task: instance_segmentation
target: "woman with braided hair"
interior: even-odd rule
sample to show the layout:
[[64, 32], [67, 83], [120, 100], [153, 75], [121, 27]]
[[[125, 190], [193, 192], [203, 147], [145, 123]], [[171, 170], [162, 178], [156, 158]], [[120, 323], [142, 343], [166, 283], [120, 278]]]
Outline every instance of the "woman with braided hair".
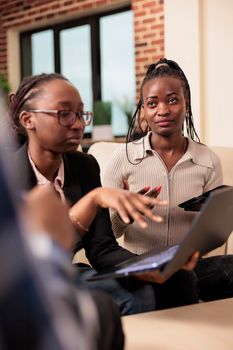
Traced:
[[[146, 82], [156, 77], [163, 76], [175, 76], [182, 81], [183, 86], [186, 98], [188, 102], [186, 107], [185, 121], [187, 134], [191, 139], [200, 141], [199, 137], [195, 129], [193, 119], [191, 104], [191, 96], [190, 87], [187, 79], [183, 71], [180, 67], [176, 62], [172, 60], [168, 60], [165, 58], [161, 58], [157, 63], [151, 64], [148, 68], [145, 76], [141, 85], [140, 94], [140, 98], [130, 124], [127, 137], [127, 142], [140, 138], [142, 134], [146, 134], [150, 129], [148, 123], [146, 123], [146, 127], [143, 129], [142, 122], [145, 118], [141, 118], [141, 114], [143, 106], [143, 97], [142, 93], [143, 87]], [[167, 71], [170, 66], [170, 72], [157, 69], [160, 67], [167, 67]]]
[[[183, 71], [175, 61], [162, 58], [156, 63], [149, 66], [141, 85], [140, 98], [129, 128], [126, 145], [119, 146], [112, 156], [105, 171], [103, 182], [104, 186], [119, 188], [127, 188], [131, 191], [137, 192], [146, 186], [150, 188], [161, 186], [159, 198], [168, 200], [168, 206], [157, 208], [156, 213], [163, 217], [163, 223], [159, 225], [146, 218], [147, 228], [142, 231], [135, 221], [125, 225], [115, 211], [111, 209], [111, 218], [113, 230], [116, 237], [124, 236], [124, 247], [138, 255], [158, 246], [167, 246], [179, 244], [196, 214], [190, 211], [185, 211], [177, 205], [191, 198], [196, 197], [209, 190], [221, 185], [223, 181], [220, 161], [216, 154], [207, 147], [201, 143], [194, 126], [191, 104], [191, 95], [188, 81]], [[204, 259], [200, 259], [195, 270], [199, 281], [200, 299], [209, 300], [233, 296], [233, 256], [221, 256]]]

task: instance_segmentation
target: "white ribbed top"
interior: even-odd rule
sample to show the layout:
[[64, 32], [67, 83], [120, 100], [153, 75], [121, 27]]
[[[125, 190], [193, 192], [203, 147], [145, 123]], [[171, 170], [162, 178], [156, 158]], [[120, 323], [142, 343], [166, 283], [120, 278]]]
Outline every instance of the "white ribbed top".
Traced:
[[134, 163], [138, 163], [144, 155], [144, 159], [138, 165], [132, 165], [128, 160], [126, 154], [126, 148], [125, 144], [118, 147], [112, 155], [105, 170], [103, 178], [103, 185], [107, 187], [119, 188], [123, 188], [122, 180], [127, 179], [130, 191], [136, 192], [146, 186], [154, 187], [157, 186], [163, 186], [158, 198], [163, 200], [165, 199], [169, 201], [168, 206], [164, 207], [157, 206], [153, 210], [164, 218], [164, 223], [156, 223], [147, 218], [148, 228], [145, 230], [141, 228], [135, 223], [128, 225], [123, 224], [114, 210], [110, 211], [113, 229], [114, 233], [117, 238], [124, 235], [124, 247], [135, 253], [140, 254], [154, 248], [158, 245], [171, 245], [179, 243], [187, 231], [189, 226], [195, 215], [193, 212], [186, 212], [182, 209], [178, 207], [178, 204], [211, 189], [221, 185], [223, 181], [220, 160], [217, 155], [206, 146], [188, 139], [188, 146], [184, 155], [169, 172], [160, 156], [151, 148], [148, 135], [136, 142], [129, 143], [128, 148], [129, 159]]

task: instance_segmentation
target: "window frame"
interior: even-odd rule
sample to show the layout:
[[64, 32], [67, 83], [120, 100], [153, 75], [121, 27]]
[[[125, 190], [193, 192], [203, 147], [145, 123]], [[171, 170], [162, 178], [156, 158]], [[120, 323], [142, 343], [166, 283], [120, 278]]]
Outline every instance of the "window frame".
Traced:
[[53, 30], [54, 54], [54, 71], [57, 73], [61, 73], [60, 50], [60, 33], [62, 30], [80, 26], [82, 25], [89, 24], [91, 29], [91, 55], [92, 77], [92, 89], [93, 101], [97, 100], [101, 100], [101, 76], [100, 53], [100, 31], [99, 27], [100, 23], [100, 18], [111, 15], [127, 11], [132, 10], [131, 6], [127, 5], [120, 8], [108, 11], [90, 15], [67, 21], [60, 23], [45, 26], [35, 29], [28, 31], [24, 31], [20, 33], [20, 71], [21, 79], [24, 77], [32, 74], [32, 63], [31, 40], [31, 35], [37, 33], [48, 30]]

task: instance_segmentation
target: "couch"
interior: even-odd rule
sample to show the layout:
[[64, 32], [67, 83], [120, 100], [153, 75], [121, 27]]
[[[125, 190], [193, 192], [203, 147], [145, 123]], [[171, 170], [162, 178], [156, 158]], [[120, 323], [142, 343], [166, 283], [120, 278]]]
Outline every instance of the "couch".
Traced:
[[[101, 171], [100, 176], [102, 177], [103, 174], [108, 161], [109, 157], [112, 153], [120, 144], [116, 142], [111, 142], [99, 141], [91, 145], [88, 151], [88, 153], [93, 155], [97, 160], [100, 166]], [[233, 148], [227, 147], [210, 147], [220, 158], [222, 165], [223, 172], [224, 184], [233, 186]], [[223, 254], [233, 254], [233, 232], [228, 240], [223, 246], [216, 249], [209, 253], [208, 256], [212, 255]], [[87, 262], [84, 252], [81, 251], [75, 255], [74, 261], [78, 261]], [[123, 240], [122, 237], [118, 240], [119, 244], [123, 244]]]

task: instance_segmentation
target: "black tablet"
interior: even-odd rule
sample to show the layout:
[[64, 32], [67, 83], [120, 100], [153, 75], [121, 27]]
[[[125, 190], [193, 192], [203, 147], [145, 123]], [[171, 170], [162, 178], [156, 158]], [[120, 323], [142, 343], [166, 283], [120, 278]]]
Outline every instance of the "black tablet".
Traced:
[[186, 211], [200, 211], [202, 207], [206, 200], [212, 192], [222, 188], [228, 187], [232, 187], [231, 186], [223, 185], [221, 185], [200, 195], [196, 197], [194, 197], [186, 201], [179, 204], [179, 207], [183, 208]]

